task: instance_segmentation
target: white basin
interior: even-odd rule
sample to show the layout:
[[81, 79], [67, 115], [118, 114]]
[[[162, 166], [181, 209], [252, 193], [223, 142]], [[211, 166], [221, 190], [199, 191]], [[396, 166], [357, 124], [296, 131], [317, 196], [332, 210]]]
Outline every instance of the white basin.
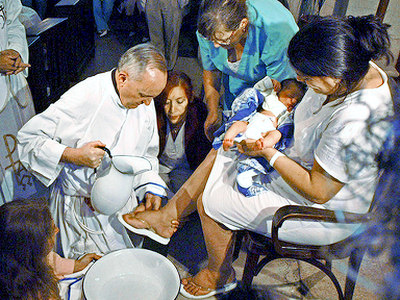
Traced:
[[87, 300], [132, 300], [136, 299], [145, 300], [172, 300], [176, 298], [179, 292], [180, 284], [180, 278], [177, 270], [170, 260], [158, 253], [145, 249], [131, 248], [112, 252], [99, 259], [88, 271], [84, 279], [83, 286], [84, 294]]

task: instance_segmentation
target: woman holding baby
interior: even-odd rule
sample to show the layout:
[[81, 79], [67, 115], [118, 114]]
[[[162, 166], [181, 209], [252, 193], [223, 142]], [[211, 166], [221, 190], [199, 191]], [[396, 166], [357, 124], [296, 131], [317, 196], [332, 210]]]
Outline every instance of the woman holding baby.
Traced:
[[[236, 151], [211, 151], [205, 160], [165, 207], [157, 211], [134, 212], [124, 217], [127, 222], [138, 228], [144, 228], [143, 220], [161, 236], [169, 237], [176, 231], [179, 220], [189, 212], [195, 202], [201, 219], [209, 258], [208, 265], [193, 277], [183, 279], [181, 293], [187, 297], [197, 299], [232, 290], [236, 285], [236, 275], [231, 265], [234, 231], [245, 229], [266, 235], [270, 234], [272, 218], [277, 209], [285, 205], [311, 206], [326, 209], [363, 213], [367, 211], [371, 203], [378, 175], [375, 157], [387, 136], [390, 125], [388, 118], [393, 112], [392, 100], [387, 75], [372, 61], [389, 55], [390, 44], [387, 30], [388, 26], [372, 16], [350, 17], [344, 18], [314, 17], [291, 39], [288, 50], [288, 57], [297, 74], [298, 79], [310, 87], [294, 113], [294, 144], [283, 153], [273, 148], [253, 150], [251, 139], [239, 145], [239, 151], [248, 156], [264, 157], [275, 170], [271, 182], [266, 184], [267, 191], [252, 197], [245, 197], [235, 188], [236, 166], [239, 155]], [[296, 222], [296, 228], [289, 223], [280, 230], [280, 237], [283, 241], [320, 245], [336, 242], [352, 234], [358, 227], [354, 225], [328, 225], [315, 222]]]

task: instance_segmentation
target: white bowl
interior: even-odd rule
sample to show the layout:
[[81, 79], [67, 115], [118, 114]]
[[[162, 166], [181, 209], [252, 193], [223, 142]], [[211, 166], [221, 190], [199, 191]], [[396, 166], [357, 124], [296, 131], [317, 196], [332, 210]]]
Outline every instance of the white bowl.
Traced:
[[123, 300], [127, 299], [132, 300], [136, 299], [141, 300], [172, 300], [176, 298], [179, 292], [180, 284], [180, 278], [177, 270], [170, 260], [158, 253], [146, 249], [130, 248], [112, 252], [104, 256], [100, 259], [90, 268], [85, 276], [83, 284], [83, 292], [87, 300]]

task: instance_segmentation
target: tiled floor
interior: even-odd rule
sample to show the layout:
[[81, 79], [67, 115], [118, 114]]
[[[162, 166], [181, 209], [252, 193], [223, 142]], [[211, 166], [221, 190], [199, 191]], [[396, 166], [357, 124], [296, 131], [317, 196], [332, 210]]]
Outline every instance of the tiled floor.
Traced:
[[[255, 279], [253, 284], [254, 290], [252, 294], [244, 294], [239, 290], [226, 297], [213, 297], [209, 299], [270, 299], [269, 295], [275, 295], [272, 299], [338, 299], [333, 286], [321, 272], [317, 272], [314, 268], [304, 263], [299, 266], [297, 262], [286, 260], [278, 260], [267, 265]], [[81, 77], [83, 78], [115, 67], [120, 56], [124, 52], [130, 47], [146, 39], [147, 35], [143, 19], [132, 21], [132, 17], [122, 20], [113, 20], [111, 33], [102, 38], [96, 38], [96, 51], [94, 59], [87, 67]], [[170, 243], [168, 257], [177, 267], [182, 277], [190, 273], [195, 274], [206, 261], [206, 253], [200, 225], [198, 218], [194, 216], [175, 234]], [[386, 273], [390, 269], [387, 255], [382, 255], [378, 257], [371, 257], [367, 255], [361, 264], [360, 275], [355, 290], [354, 299], [379, 299], [379, 287]], [[192, 78], [196, 94], [201, 96], [201, 67], [197, 59], [197, 50], [193, 31], [189, 28], [183, 35], [180, 42], [179, 58], [177, 62], [176, 69], [184, 71]], [[395, 40], [394, 44], [399, 43], [399, 0], [391, 0], [387, 16], [387, 22], [392, 21], [392, 33]], [[349, 13], [356, 12], [360, 15], [366, 13], [374, 13], [376, 9], [374, 0], [350, 0]], [[335, 261], [333, 267], [341, 283], [343, 285], [347, 268], [347, 260]], [[234, 265], [239, 280], [243, 271], [246, 253], [242, 250]], [[298, 291], [295, 283], [299, 281], [299, 275], [311, 290], [306, 296], [302, 296]], [[333, 8], [333, 0], [326, 1], [323, 14], [329, 14]], [[177, 299], [187, 299], [180, 295]], [[397, 55], [399, 48], [397, 44]], [[296, 3], [291, 0], [291, 4]]]
[[[250, 300], [256, 299], [338, 299], [334, 286], [323, 273], [310, 265], [291, 260], [287, 259], [280, 259], [272, 262], [267, 265], [254, 280], [252, 294], [245, 293], [239, 289], [230, 295], [223, 297], [212, 297], [208, 299]], [[173, 262], [180, 272], [181, 277], [185, 277], [189, 274], [196, 274], [199, 269], [206, 263], [206, 253], [202, 236], [201, 226], [197, 217], [193, 216], [172, 238], [169, 247], [169, 253], [168, 258]], [[391, 269], [386, 253], [377, 257], [365, 256], [361, 266], [360, 271], [355, 290], [353, 299], [358, 300], [367, 300], [380, 299], [380, 285], [387, 271]], [[344, 286], [348, 260], [342, 260], [334, 261], [333, 268], [334, 272], [338, 279], [340, 284]], [[238, 279], [241, 279], [246, 257], [247, 256], [243, 248], [233, 265]], [[298, 283], [300, 278], [310, 290], [306, 296], [302, 296], [298, 290]], [[182, 300], [187, 298], [179, 295], [177, 299]]]

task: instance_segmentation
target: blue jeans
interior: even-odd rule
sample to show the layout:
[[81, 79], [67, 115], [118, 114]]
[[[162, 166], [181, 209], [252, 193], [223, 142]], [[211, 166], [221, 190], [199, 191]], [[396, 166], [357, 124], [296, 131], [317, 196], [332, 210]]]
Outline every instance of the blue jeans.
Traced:
[[109, 30], [108, 23], [109, 20], [112, 13], [114, 4], [114, 0], [93, 0], [93, 9], [94, 17], [97, 29], [97, 31]]

